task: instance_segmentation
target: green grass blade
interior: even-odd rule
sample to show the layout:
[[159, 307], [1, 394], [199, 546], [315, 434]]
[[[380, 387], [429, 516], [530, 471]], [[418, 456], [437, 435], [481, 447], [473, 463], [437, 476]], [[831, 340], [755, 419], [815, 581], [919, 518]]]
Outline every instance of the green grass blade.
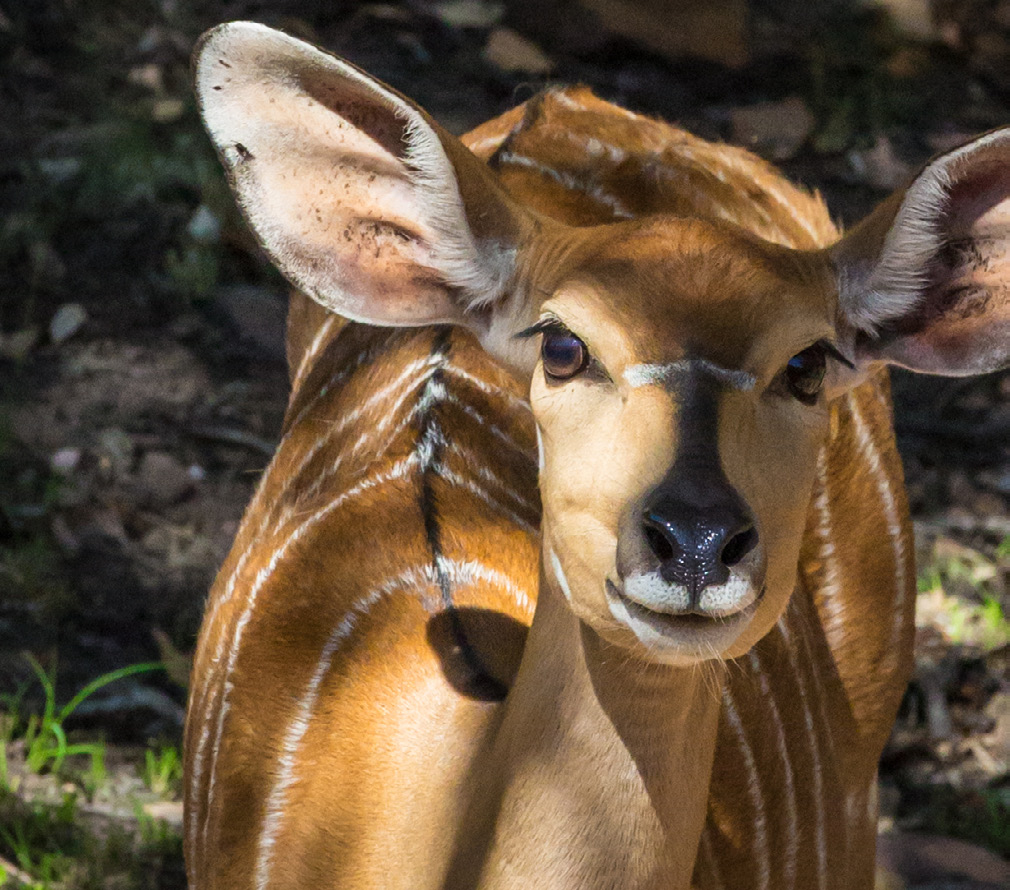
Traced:
[[107, 673], [93, 680], [81, 689], [60, 711], [56, 720], [61, 723], [67, 719], [82, 702], [99, 689], [111, 683], [129, 676], [156, 670], [164, 670], [164, 665], [160, 662], [148, 662], [127, 666]]

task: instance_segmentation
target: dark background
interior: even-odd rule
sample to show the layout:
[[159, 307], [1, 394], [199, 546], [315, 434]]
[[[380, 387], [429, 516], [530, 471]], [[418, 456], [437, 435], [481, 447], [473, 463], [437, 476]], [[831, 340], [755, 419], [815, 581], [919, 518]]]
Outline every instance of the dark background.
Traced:
[[[791, 0], [542, 0], [358, 3], [336, 0], [0, 0], [0, 712], [10, 770], [20, 781], [0, 782], [0, 858], [39, 878], [47, 866], [55, 886], [180, 886], [178, 842], [172, 830], [178, 781], [156, 796], [140, 782], [145, 753], [178, 747], [187, 667], [207, 590], [277, 437], [288, 388], [283, 360], [284, 283], [265, 263], [238, 219], [190, 94], [188, 56], [201, 31], [221, 21], [249, 17], [333, 49], [415, 99], [457, 134], [526, 99], [547, 82], [587, 83], [606, 99], [677, 122], [706, 138], [747, 144], [823, 195], [840, 221], [854, 223], [929, 157], [980, 131], [1010, 123], [1010, 2], [1003, 0], [893, 0], [884, 6]], [[1010, 628], [1010, 518], [1010, 376], [950, 381], [896, 375], [898, 430], [915, 518], [920, 565], [918, 672], [882, 767], [884, 825], [958, 835], [1010, 857]], [[66, 723], [72, 739], [104, 739], [108, 778], [96, 783], [73, 758], [53, 774], [25, 773], [27, 719], [45, 700], [25, 650], [56, 678], [59, 703], [101, 673], [139, 662], [162, 659], [170, 669], [119, 681], [91, 697]], [[151, 812], [169, 817], [169, 828], [152, 828]]]

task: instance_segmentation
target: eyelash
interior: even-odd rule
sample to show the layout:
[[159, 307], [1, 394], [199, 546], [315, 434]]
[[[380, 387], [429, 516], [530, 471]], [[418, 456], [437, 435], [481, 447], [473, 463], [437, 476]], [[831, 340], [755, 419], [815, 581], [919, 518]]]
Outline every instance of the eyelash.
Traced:
[[513, 335], [515, 339], [528, 339], [539, 334], [547, 333], [566, 334], [570, 334], [575, 335], [559, 320], [552, 317], [548, 317], [538, 321], [533, 325]]

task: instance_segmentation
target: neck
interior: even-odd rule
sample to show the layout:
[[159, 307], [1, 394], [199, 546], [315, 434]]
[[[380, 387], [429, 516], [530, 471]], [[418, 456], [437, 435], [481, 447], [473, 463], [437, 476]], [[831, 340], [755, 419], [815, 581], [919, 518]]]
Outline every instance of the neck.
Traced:
[[501, 723], [474, 788], [473, 819], [466, 819], [467, 835], [460, 845], [449, 887], [633, 888], [662, 887], [677, 890], [688, 887], [705, 818], [724, 673], [722, 664], [678, 668], [647, 663], [603, 641], [575, 617], [551, 579], [542, 573], [539, 599], [516, 682], [507, 699]]

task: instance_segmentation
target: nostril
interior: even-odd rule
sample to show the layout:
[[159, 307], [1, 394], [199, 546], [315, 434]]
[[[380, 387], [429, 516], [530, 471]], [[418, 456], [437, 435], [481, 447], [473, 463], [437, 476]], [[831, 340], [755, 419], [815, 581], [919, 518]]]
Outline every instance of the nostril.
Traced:
[[730, 567], [740, 562], [757, 544], [758, 536], [756, 529], [752, 526], [736, 534], [728, 540], [721, 553], [720, 558], [723, 565]]
[[670, 541], [659, 529], [652, 525], [646, 524], [644, 527], [645, 536], [652, 551], [662, 564], [673, 558], [674, 554], [674, 550]]

